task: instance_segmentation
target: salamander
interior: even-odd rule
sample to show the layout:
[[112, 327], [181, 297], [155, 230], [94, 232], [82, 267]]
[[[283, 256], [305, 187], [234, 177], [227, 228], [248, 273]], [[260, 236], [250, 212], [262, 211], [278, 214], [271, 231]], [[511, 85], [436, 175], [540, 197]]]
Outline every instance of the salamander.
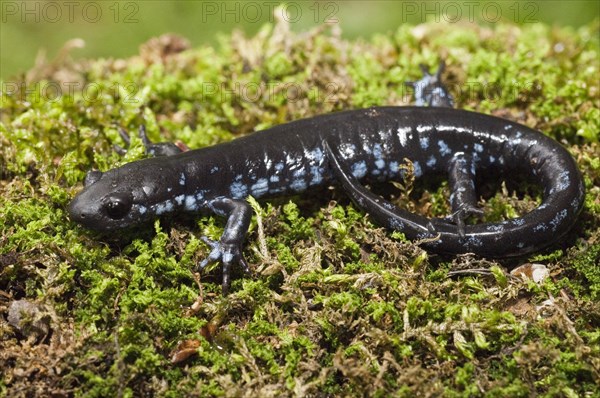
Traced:
[[[337, 112], [289, 122], [218, 145], [184, 152], [172, 144], [151, 144], [142, 128], [140, 133], [148, 152], [155, 155], [105, 172], [90, 171], [84, 183], [85, 187], [69, 204], [70, 218], [88, 228], [101, 231], [112, 231], [131, 226], [173, 212], [209, 212], [227, 218], [224, 231], [218, 242], [203, 238], [211, 248], [210, 254], [198, 265], [201, 270], [211, 262], [221, 261], [223, 267], [222, 292], [227, 293], [230, 281], [230, 267], [240, 265], [248, 272], [248, 266], [242, 254], [242, 246], [252, 213], [246, 197], [261, 198], [305, 192], [320, 186], [337, 185], [378, 224], [388, 229], [402, 231], [408, 239], [421, 240], [423, 248], [436, 252], [455, 254], [471, 252], [481, 256], [496, 257], [518, 256], [540, 250], [561, 238], [574, 224], [583, 206], [584, 185], [574, 160], [567, 150], [550, 138], [524, 125], [489, 115], [452, 108], [453, 99], [440, 80], [441, 67], [433, 76], [423, 67], [424, 77], [413, 84], [418, 104], [431, 106], [386, 106]], [[526, 215], [500, 222], [465, 224], [466, 217], [482, 214], [477, 205], [476, 174], [487, 169], [494, 169], [523, 174], [542, 188], [542, 203]], [[449, 183], [452, 214], [446, 218], [431, 219], [403, 210], [366, 188], [365, 183], [406, 178], [406, 168], [402, 167], [403, 159], [409, 159], [414, 178], [423, 178], [435, 173], [446, 173]]]

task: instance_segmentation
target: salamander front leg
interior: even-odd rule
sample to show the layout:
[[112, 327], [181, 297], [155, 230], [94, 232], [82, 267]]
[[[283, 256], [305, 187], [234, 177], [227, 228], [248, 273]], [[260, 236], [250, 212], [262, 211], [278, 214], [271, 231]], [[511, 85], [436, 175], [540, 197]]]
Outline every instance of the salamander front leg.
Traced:
[[223, 272], [222, 289], [224, 296], [228, 293], [230, 282], [230, 270], [232, 265], [240, 264], [245, 272], [249, 273], [250, 271], [247, 263], [243, 257], [242, 250], [242, 245], [251, 220], [251, 208], [247, 202], [241, 200], [237, 200], [226, 198], [221, 198], [213, 200], [209, 203], [209, 207], [217, 214], [228, 218], [222, 235], [219, 241], [213, 241], [203, 236], [203, 239], [212, 249], [208, 257], [201, 262], [198, 266], [199, 270], [203, 269], [210, 263], [221, 260], [223, 266]]
[[448, 178], [451, 190], [450, 201], [453, 213], [450, 216], [458, 228], [458, 232], [461, 237], [465, 237], [465, 219], [471, 215], [481, 216], [484, 212], [477, 205], [477, 199], [475, 187], [475, 165], [472, 158], [462, 153], [458, 153], [450, 160], [449, 173]]
[[[173, 143], [166, 142], [156, 143], [152, 143], [147, 136], [145, 125], [140, 125], [138, 134], [141, 139], [147, 154], [154, 157], [163, 156], [172, 156], [188, 150], [186, 146], [182, 144], [178, 145]], [[128, 148], [130, 144], [130, 137], [124, 129], [120, 128], [118, 130], [121, 137], [126, 142], [126, 148]], [[121, 155], [125, 155], [126, 149], [114, 144], [115, 151]]]

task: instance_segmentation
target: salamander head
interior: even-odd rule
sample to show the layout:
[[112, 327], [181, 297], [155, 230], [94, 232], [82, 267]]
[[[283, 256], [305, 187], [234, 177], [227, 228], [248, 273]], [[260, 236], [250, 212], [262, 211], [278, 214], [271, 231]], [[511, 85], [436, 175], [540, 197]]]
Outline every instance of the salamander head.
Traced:
[[99, 231], [110, 231], [127, 227], [149, 220], [154, 217], [156, 212], [149, 209], [151, 205], [159, 201], [159, 195], [158, 184], [147, 177], [155, 174], [150, 170], [144, 170], [137, 166], [133, 170], [131, 165], [139, 162], [134, 162], [119, 168], [102, 173], [98, 171], [92, 171], [86, 176], [85, 187], [71, 202], [68, 209], [71, 219], [87, 228]]

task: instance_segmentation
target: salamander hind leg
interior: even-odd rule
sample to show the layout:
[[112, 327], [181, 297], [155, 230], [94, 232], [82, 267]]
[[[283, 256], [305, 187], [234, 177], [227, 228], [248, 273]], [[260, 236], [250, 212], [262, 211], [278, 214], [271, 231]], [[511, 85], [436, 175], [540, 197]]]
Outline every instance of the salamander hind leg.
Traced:
[[477, 199], [475, 185], [475, 165], [472, 159], [463, 153], [457, 153], [450, 161], [448, 173], [448, 178], [451, 190], [450, 201], [452, 209], [452, 214], [448, 217], [457, 225], [459, 236], [465, 237], [465, 219], [472, 215], [479, 216], [483, 216], [483, 210], [477, 206]]
[[217, 214], [228, 218], [222, 235], [219, 241], [214, 241], [204, 237], [202, 238], [212, 249], [208, 257], [201, 262], [198, 266], [199, 270], [204, 269], [209, 263], [221, 261], [223, 265], [223, 271], [222, 290], [224, 295], [228, 293], [230, 282], [230, 271], [232, 266], [237, 264], [241, 265], [244, 271], [248, 273], [250, 272], [248, 265], [243, 256], [242, 251], [242, 245], [250, 223], [251, 215], [251, 208], [247, 202], [241, 200], [237, 200], [226, 198], [213, 199], [208, 206]]
[[432, 75], [426, 65], [423, 64], [419, 65], [423, 74], [422, 78], [416, 81], [408, 81], [404, 84], [413, 88], [415, 92], [415, 104], [418, 106], [453, 107], [453, 99], [441, 79], [441, 75], [445, 67], [444, 61], [441, 61], [436, 73]]

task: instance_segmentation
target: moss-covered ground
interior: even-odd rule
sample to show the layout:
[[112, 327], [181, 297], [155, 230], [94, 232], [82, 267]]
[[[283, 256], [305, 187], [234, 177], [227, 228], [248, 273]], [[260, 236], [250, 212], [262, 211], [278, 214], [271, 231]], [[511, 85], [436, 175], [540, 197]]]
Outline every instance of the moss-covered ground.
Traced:
[[[148, 41], [133, 58], [73, 61], [68, 52], [2, 84], [0, 133], [0, 397], [184, 397], [233, 396], [264, 397], [306, 396], [441, 397], [597, 397], [600, 378], [600, 183], [599, 27], [597, 23], [574, 30], [531, 24], [520, 27], [498, 24], [489, 27], [424, 25], [401, 27], [395, 32], [365, 41], [343, 41], [335, 29], [324, 28], [293, 34], [285, 24], [267, 25], [253, 38], [235, 32], [216, 47], [189, 48], [185, 40], [170, 35]], [[445, 76], [459, 107], [502, 116], [537, 128], [565, 145], [579, 163], [587, 189], [585, 207], [575, 228], [561, 241], [530, 257], [510, 260], [492, 260], [469, 255], [450, 257], [429, 254], [397, 233], [389, 234], [369, 221], [335, 188], [252, 204], [255, 213], [244, 251], [254, 275], [236, 271], [229, 297], [220, 295], [220, 267], [214, 266], [198, 278], [193, 267], [210, 252], [199, 236], [219, 237], [224, 221], [212, 215], [163, 219], [138, 229], [108, 236], [89, 232], [70, 222], [65, 209], [90, 169], [106, 170], [144, 156], [140, 140], [134, 135], [130, 150], [123, 158], [114, 152], [113, 144], [123, 145], [118, 126], [133, 132], [143, 123], [155, 141], [181, 141], [194, 148], [220, 143], [262, 128], [313, 115], [373, 105], [404, 105], [412, 100], [403, 82], [420, 77], [419, 62], [435, 68], [441, 58], [447, 61]], [[406, 184], [392, 194], [404, 207], [431, 217], [446, 213], [447, 184]], [[499, 184], [480, 200], [490, 218], [508, 218], [532, 208], [538, 196]], [[545, 265], [550, 274], [542, 283], [508, 274], [509, 269], [531, 262]]]

